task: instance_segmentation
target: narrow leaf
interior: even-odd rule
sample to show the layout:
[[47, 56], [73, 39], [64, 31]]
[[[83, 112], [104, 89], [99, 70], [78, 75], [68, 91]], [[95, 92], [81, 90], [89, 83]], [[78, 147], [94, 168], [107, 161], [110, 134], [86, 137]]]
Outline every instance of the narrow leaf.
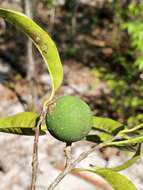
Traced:
[[85, 137], [85, 140], [97, 143], [98, 144], [102, 142], [104, 142], [108, 140], [113, 137], [113, 136], [107, 133], [102, 132], [98, 134], [88, 135]]
[[[84, 138], [85, 140], [99, 144], [105, 142], [106, 142], [113, 138], [113, 136], [107, 133], [102, 132], [98, 134], [89, 135]], [[115, 147], [120, 149], [120, 150], [132, 152], [136, 152], [137, 148], [137, 145], [135, 144], [131, 145], [133, 144], [129, 144], [122, 146], [122, 147], [115, 144], [114, 146], [114, 144], [112, 145], [106, 143], [106, 147], [109, 146]]]
[[131, 138], [128, 140], [115, 141], [110, 143], [107, 143], [107, 146], [121, 146], [130, 145], [134, 145], [138, 143], [138, 144], [143, 142], [143, 135], [137, 137]]
[[92, 120], [92, 127], [95, 129], [103, 131], [109, 133], [116, 133], [125, 128], [125, 126], [119, 122], [109, 118], [97, 117], [94, 116]]
[[[0, 118], [0, 132], [10, 133], [22, 135], [33, 135], [35, 134], [34, 129], [36, 125], [39, 118], [38, 114], [37, 113], [29, 112], [22, 112], [15, 115], [2, 118]], [[46, 128], [45, 130], [45, 126], [42, 126], [40, 132], [41, 136], [43, 134], [45, 134]]]
[[117, 172], [123, 170], [124, 170], [130, 167], [138, 161], [136, 160], [139, 160], [141, 156], [141, 147], [139, 144], [139, 147], [137, 151], [132, 157], [131, 159], [130, 159], [124, 163], [118, 166], [111, 168], [110, 169]]
[[14, 11], [7, 9], [0, 8], [0, 16], [12, 24], [17, 27], [29, 37], [30, 37], [42, 56], [48, 68], [50, 74], [52, 85], [52, 90], [51, 95], [48, 101], [50, 101], [52, 98], [56, 90], [60, 87], [63, 77], [63, 71], [62, 66], [58, 52], [55, 44], [48, 34], [38, 25], [32, 20], [25, 15], [19, 12]]
[[126, 177], [116, 172], [109, 169], [98, 169], [94, 170], [87, 170], [93, 172], [101, 176], [102, 177], [112, 186], [114, 190], [137, 190], [137, 189], [133, 183]]
[[110, 170], [118, 172], [119, 171], [124, 170], [128, 168], [134, 164], [135, 164], [138, 159], [140, 158], [141, 154], [141, 145], [139, 145], [137, 150], [136, 153], [132, 156], [133, 157], [129, 159], [129, 160], [118, 166], [110, 168], [101, 168], [94, 166], [91, 167], [92, 170], [101, 169], [110, 169]]

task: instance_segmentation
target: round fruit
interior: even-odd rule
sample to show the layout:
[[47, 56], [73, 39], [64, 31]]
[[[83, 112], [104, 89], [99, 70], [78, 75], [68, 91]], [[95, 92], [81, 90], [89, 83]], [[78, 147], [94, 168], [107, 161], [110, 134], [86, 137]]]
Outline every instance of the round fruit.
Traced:
[[46, 115], [46, 124], [49, 131], [55, 138], [64, 142], [70, 143], [81, 140], [82, 139], [88, 134], [91, 128], [91, 121], [92, 115], [91, 111], [89, 107], [85, 102], [78, 98], [73, 96], [63, 96], [59, 98], [58, 98], [55, 105], [51, 111]]

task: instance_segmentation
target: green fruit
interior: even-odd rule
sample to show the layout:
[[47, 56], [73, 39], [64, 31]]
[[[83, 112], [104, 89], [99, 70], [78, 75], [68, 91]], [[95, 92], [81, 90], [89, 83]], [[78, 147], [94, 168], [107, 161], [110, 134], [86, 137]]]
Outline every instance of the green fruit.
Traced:
[[92, 114], [90, 109], [88, 105], [83, 101], [76, 97], [72, 96], [64, 96], [59, 98], [58, 98], [55, 105], [51, 111], [46, 116], [46, 124], [49, 131], [55, 138], [64, 142], [70, 143], [81, 140], [82, 139], [88, 134], [91, 128], [91, 122]]

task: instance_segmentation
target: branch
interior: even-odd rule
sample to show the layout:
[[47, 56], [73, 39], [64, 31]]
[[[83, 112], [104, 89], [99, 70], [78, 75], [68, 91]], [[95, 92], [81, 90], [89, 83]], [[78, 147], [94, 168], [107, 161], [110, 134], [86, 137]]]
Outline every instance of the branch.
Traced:
[[71, 164], [71, 144], [68, 144], [67, 142], [67, 144], [64, 151], [65, 153], [66, 158], [66, 162], [64, 171], [59, 174], [59, 175], [48, 188], [48, 190], [52, 190], [55, 189], [55, 188], [65, 176], [66, 175], [70, 172], [69, 171]]
[[[85, 152], [81, 153], [78, 158], [73, 161], [74, 162], [68, 162], [68, 165], [67, 163], [65, 169], [61, 172], [53, 182], [48, 188], [47, 190], [54, 190], [55, 188], [65, 176], [73, 170], [78, 163], [79, 163], [87, 157], [90, 155], [88, 154], [90, 154], [96, 150], [97, 150], [106, 146], [107, 146], [106, 144], [115, 140], [119, 138], [118, 134], [117, 136], [116, 136], [109, 140], [98, 145], [95, 145], [90, 148], [90, 149]], [[71, 159], [69, 160], [71, 161]]]
[[[33, 53], [32, 49], [33, 45], [32, 41], [31, 41], [28, 37], [26, 46], [27, 48], [27, 56], [26, 54], [27, 62], [27, 78], [29, 85], [29, 94], [31, 94], [31, 96], [29, 96], [29, 101], [28, 99], [29, 105], [29, 109], [32, 110], [34, 110], [32, 109], [36, 106], [37, 100], [37, 94], [35, 82], [36, 76], [36, 69]], [[23, 0], [23, 5], [25, 14], [30, 18], [32, 19], [33, 17], [33, 8], [34, 0]]]
[[[81, 179], [82, 179], [87, 182], [95, 186], [100, 188], [101, 189], [107, 190], [111, 190], [111, 189], [105, 181], [101, 179], [100, 181], [100, 179], [95, 177], [91, 177], [91, 176], [85, 173], [83, 173], [77, 170], [72, 170], [71, 173], [73, 175]], [[60, 164], [56, 164], [54, 165], [55, 169], [57, 169], [61, 171], [65, 170], [64, 169], [64, 166]]]
[[40, 127], [43, 121], [48, 110], [48, 108], [43, 108], [43, 110], [41, 112], [39, 120], [36, 127], [35, 128], [35, 132], [34, 143], [33, 150], [32, 165], [32, 175], [31, 186], [30, 190], [35, 190], [36, 184], [37, 175], [38, 165], [38, 147], [39, 135]]
[[[33, 58], [32, 45], [33, 47], [32, 42], [28, 37], [27, 44], [27, 59], [28, 63], [27, 68], [27, 78], [29, 81], [34, 79], [35, 69], [34, 56]], [[32, 1], [30, 0], [25, 0], [25, 13], [28, 17], [32, 19], [33, 17]]]
[[71, 144], [69, 144], [67, 143], [64, 151], [65, 153], [66, 161], [65, 168], [69, 166], [70, 166], [72, 158], [71, 157]]

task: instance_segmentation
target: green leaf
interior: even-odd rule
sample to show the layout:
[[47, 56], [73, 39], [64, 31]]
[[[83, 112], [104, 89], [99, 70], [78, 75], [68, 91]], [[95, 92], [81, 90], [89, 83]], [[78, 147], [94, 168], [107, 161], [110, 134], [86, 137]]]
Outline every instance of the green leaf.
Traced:
[[30, 37], [33, 42], [39, 51], [43, 58], [48, 68], [50, 74], [52, 85], [52, 91], [48, 101], [50, 101], [53, 97], [56, 90], [60, 87], [63, 77], [63, 71], [62, 66], [58, 52], [55, 44], [48, 34], [38, 25], [32, 20], [25, 15], [19, 12], [14, 11], [7, 9], [0, 8], [0, 17], [4, 18], [6, 20], [17, 27], [29, 37]]
[[118, 146], [133, 145], [138, 144], [143, 142], [143, 135], [136, 137], [128, 139], [129, 140], [124, 140], [111, 142], [106, 144], [108, 146]]
[[[34, 130], [36, 125], [39, 118], [38, 114], [37, 113], [29, 112], [22, 112], [15, 115], [2, 118], [0, 118], [0, 132], [11, 133], [21, 135], [33, 135], [35, 134]], [[41, 128], [40, 133], [41, 135], [46, 133], [46, 129], [44, 125]]]
[[[106, 142], [114, 137], [110, 134], [104, 132], [100, 132], [99, 134], [88, 135], [84, 138], [85, 140], [99, 144], [105, 142]], [[137, 148], [136, 146], [138, 145], [129, 145], [131, 144], [127, 145], [129, 144], [126, 145], [121, 147], [117, 145], [118, 146], [114, 145], [111, 146], [118, 148], [120, 148], [118, 149], [125, 151], [134, 152], [138, 149]], [[112, 145], [108, 145], [106, 146], [110, 146]]]
[[136, 160], [139, 160], [141, 156], [141, 145], [139, 145], [138, 149], [134, 155], [133, 154], [132, 158], [129, 159], [129, 160], [122, 164], [118, 166], [111, 168], [110, 169], [117, 172], [118, 171], [120, 171], [126, 169], [130, 167], [138, 161]]
[[102, 169], [90, 170], [90, 169], [87, 171], [93, 172], [99, 175], [105, 179], [112, 187], [115, 190], [137, 190], [137, 189], [133, 183], [126, 177], [116, 172], [109, 169]]
[[121, 130], [125, 128], [125, 126], [119, 122], [109, 118], [97, 117], [94, 116], [92, 120], [92, 126], [94, 129], [103, 131], [112, 134], [110, 133], [115, 134]]
[[113, 171], [116, 171], [117, 172], [128, 168], [134, 164], [135, 164], [137, 160], [141, 157], [141, 145], [140, 143], [136, 152], [129, 160], [118, 166], [110, 168], [103, 168], [99, 167], [101, 168], [94, 166], [90, 167], [94, 170], [99, 169], [109, 169]]
[[102, 142], [104, 142], [108, 140], [113, 137], [113, 136], [107, 133], [102, 132], [98, 134], [88, 135], [85, 137], [85, 140], [97, 143], [98, 144]]

